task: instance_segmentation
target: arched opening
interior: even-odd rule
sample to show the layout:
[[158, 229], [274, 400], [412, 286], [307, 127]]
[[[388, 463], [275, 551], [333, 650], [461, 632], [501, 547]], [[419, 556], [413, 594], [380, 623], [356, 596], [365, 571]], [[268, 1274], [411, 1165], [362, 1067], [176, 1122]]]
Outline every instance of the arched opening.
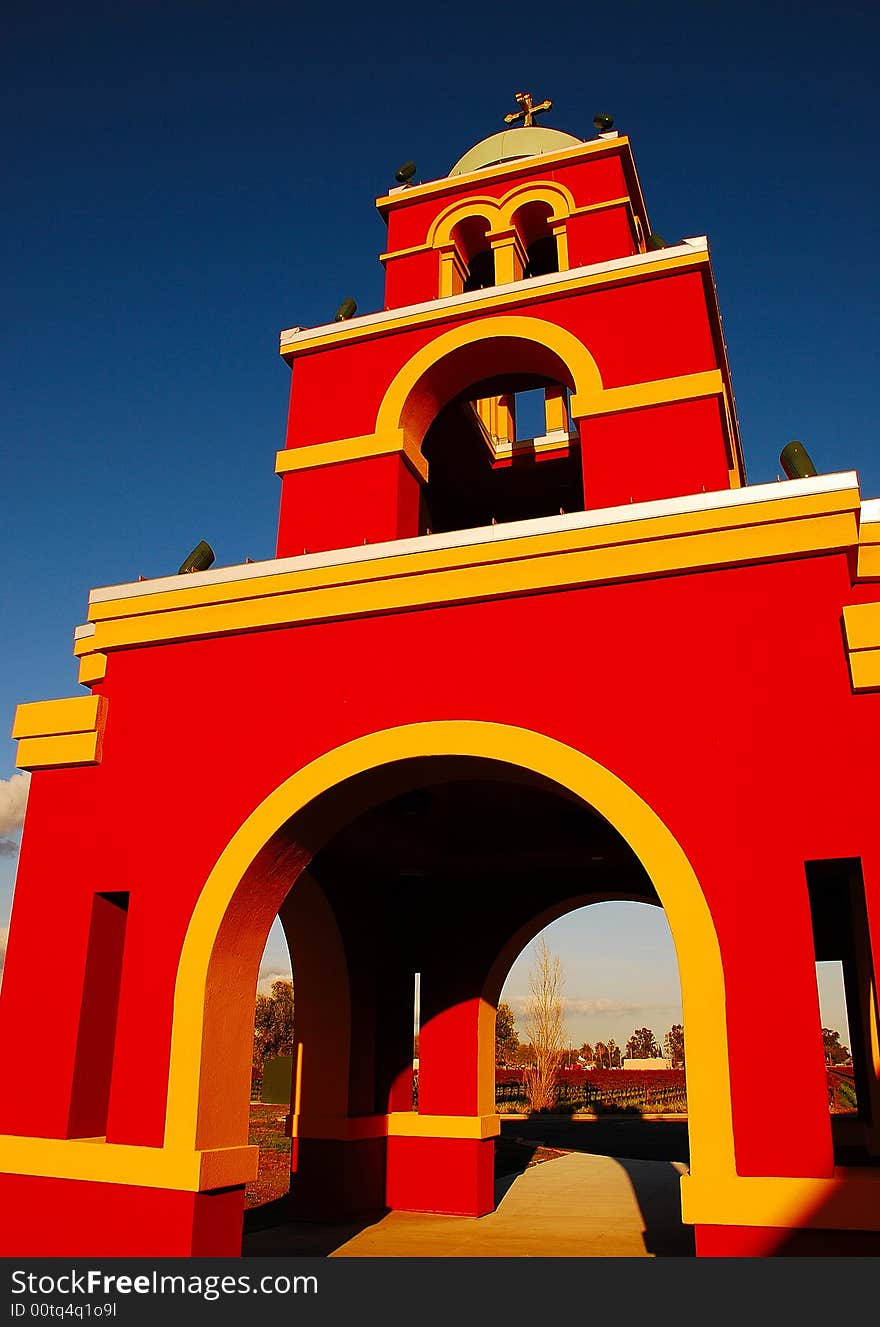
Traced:
[[535, 201], [526, 204], [514, 214], [514, 224], [520, 237], [526, 257], [523, 278], [531, 278], [558, 272], [560, 268], [557, 238], [551, 226], [553, 209], [549, 202]]
[[490, 223], [484, 216], [474, 215], [466, 218], [453, 227], [451, 235], [463, 270], [462, 289], [467, 292], [495, 286], [495, 272], [494, 257], [488, 237]]
[[[559, 1224], [559, 1252], [595, 1252], [597, 1229], [602, 1229], [602, 1247], [617, 1256], [694, 1255], [693, 1231], [681, 1222], [679, 1183], [689, 1163], [685, 1069], [680, 988], [675, 948], [664, 912], [656, 899], [597, 900], [553, 918], [538, 916], [505, 947], [490, 981], [497, 986], [499, 970], [508, 967], [499, 998], [499, 1026], [506, 1038], [496, 1041], [496, 1101], [502, 1127], [496, 1149], [496, 1172], [509, 1223], [528, 1210]], [[552, 1161], [555, 1171], [536, 1173], [536, 1167]], [[522, 949], [510, 964], [510, 953], [521, 945]]]
[[538, 373], [507, 373], [472, 384], [441, 409], [426, 433], [422, 449], [429, 466], [429, 480], [423, 492], [423, 531], [442, 532], [584, 510], [584, 491], [579, 445], [570, 423], [567, 384]]
[[[381, 1184], [386, 1144], [433, 1142], [438, 1122], [493, 1119], [493, 1008], [485, 996], [486, 976], [519, 916], [533, 920], [548, 892], [544, 877], [550, 868], [556, 894], [584, 901], [584, 858], [604, 873], [601, 896], [650, 897], [656, 884], [677, 939], [691, 1058], [701, 1069], [691, 1080], [691, 1148], [707, 1172], [734, 1172], [722, 972], [714, 928], [692, 870], [669, 832], [632, 790], [583, 754], [534, 732], [486, 722], [419, 723], [366, 736], [313, 761], [270, 795], [237, 832], [210, 875], [186, 936], [176, 989], [165, 1147], [235, 1148], [246, 1135], [253, 1001], [258, 963], [272, 919], [285, 897], [314, 899], [308, 949], [322, 982], [316, 1029], [304, 1051], [297, 1146], [311, 1152], [318, 1190], [330, 1203], [341, 1201], [327, 1173], [372, 1192]], [[422, 973], [419, 1113], [411, 1113], [413, 971]], [[474, 1157], [492, 1133], [450, 1135], [454, 1154], [462, 1138]], [[438, 832], [426, 836], [418, 823], [427, 790]], [[451, 819], [432, 809], [436, 797], [462, 811]], [[350, 1142], [359, 1144], [357, 1166], [352, 1166]], [[404, 1120], [401, 1139], [389, 1122]], [[435, 878], [420, 881], [419, 871], [430, 868]], [[475, 887], [493, 877], [496, 887]]]

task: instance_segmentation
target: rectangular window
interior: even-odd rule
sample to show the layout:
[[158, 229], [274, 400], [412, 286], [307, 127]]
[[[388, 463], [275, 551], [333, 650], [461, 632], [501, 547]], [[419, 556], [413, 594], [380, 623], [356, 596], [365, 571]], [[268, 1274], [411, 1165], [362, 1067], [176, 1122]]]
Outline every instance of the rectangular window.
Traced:
[[81, 1002], [68, 1124], [68, 1137], [104, 1137], [106, 1133], [126, 925], [130, 894], [121, 892], [96, 893], [93, 899]]

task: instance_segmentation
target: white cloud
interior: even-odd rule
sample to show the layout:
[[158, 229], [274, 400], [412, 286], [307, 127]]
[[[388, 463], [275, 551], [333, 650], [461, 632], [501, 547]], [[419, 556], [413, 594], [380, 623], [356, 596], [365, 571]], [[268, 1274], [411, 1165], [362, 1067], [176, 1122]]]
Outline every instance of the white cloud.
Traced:
[[293, 979], [289, 968], [269, 967], [261, 967], [258, 980], [257, 989], [257, 994], [270, 995], [273, 981], [280, 980], [289, 982]]
[[6, 835], [22, 826], [27, 799], [30, 777], [29, 773], [15, 773], [7, 780], [0, 779], [0, 835]]

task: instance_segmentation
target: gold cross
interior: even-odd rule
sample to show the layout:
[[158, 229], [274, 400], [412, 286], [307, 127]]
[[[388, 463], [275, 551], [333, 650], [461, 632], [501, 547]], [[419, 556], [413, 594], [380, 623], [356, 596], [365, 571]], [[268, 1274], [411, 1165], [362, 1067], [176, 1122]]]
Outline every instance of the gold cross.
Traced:
[[546, 100], [535, 106], [532, 99], [532, 94], [528, 92], [519, 92], [514, 95], [522, 110], [508, 114], [504, 118], [505, 123], [510, 124], [522, 118], [523, 122], [522, 127], [532, 127], [534, 122], [533, 116], [540, 112], [549, 111], [552, 107], [552, 101]]

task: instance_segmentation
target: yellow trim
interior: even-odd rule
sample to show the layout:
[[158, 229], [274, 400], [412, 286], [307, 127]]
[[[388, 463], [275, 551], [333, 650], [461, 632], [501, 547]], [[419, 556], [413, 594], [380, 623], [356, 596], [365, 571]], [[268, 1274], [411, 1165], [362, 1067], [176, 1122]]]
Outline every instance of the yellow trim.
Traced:
[[434, 251], [434, 246], [426, 242], [420, 244], [409, 246], [401, 249], [390, 251], [385, 251], [379, 254], [379, 261], [384, 264], [388, 261], [394, 259], [402, 258], [422, 253]]
[[428, 475], [428, 463], [417, 448], [410, 444], [400, 429], [394, 429], [382, 435], [378, 433], [282, 450], [276, 453], [275, 472], [280, 475], [298, 471], [391, 454], [402, 453], [420, 479], [426, 482]]
[[612, 772], [570, 746], [534, 731], [495, 723], [442, 721], [409, 725], [363, 736], [318, 758], [285, 781], [254, 810], [222, 852], [201, 893], [184, 940], [175, 991], [166, 1124], [166, 1146], [175, 1151], [192, 1149], [197, 1138], [202, 1093], [215, 1102], [218, 1087], [212, 1067], [202, 1065], [202, 1046], [213, 1039], [209, 1020], [223, 1017], [220, 1008], [208, 1003], [209, 976], [216, 938], [242, 878], [262, 848], [287, 821], [323, 793], [360, 773], [402, 760], [440, 756], [487, 758], [541, 775], [581, 798], [619, 831], [645, 867], [663, 905], [677, 949], [685, 1025], [688, 1031], [691, 1172], [705, 1180], [735, 1173], [723, 976], [720, 953], [710, 913], [690, 863], [667, 827], [643, 800]]
[[844, 606], [843, 611], [844, 628], [847, 644], [850, 650], [868, 650], [880, 647], [880, 602], [870, 602]]
[[[877, 1231], [880, 1226], [880, 1171], [853, 1169], [837, 1169], [833, 1178], [746, 1177], [735, 1175], [685, 1175], [681, 1177], [682, 1211], [684, 1223], [791, 1228], [809, 1228]], [[690, 1091], [691, 1068], [689, 1061], [688, 1082]]]
[[571, 406], [573, 419], [589, 418], [659, 405], [711, 396], [724, 397], [725, 387], [720, 369], [702, 372], [605, 389], [593, 401], [572, 397]]
[[536, 344], [553, 353], [570, 376], [575, 393], [571, 401], [572, 417], [582, 414], [580, 407], [601, 397], [604, 391], [601, 376], [595, 360], [583, 343], [569, 331], [543, 319], [519, 316], [500, 315], [454, 327], [436, 337], [409, 358], [388, 386], [378, 409], [375, 433], [379, 437], [402, 431], [412, 446], [419, 449], [428, 426], [436, 413], [432, 406], [427, 413], [421, 410], [414, 428], [411, 419], [417, 399], [417, 390], [432, 369], [453, 352], [488, 340], [513, 339]]
[[501, 201], [492, 195], [472, 195], [466, 199], [455, 202], [437, 216], [428, 231], [427, 242], [429, 247], [436, 248], [453, 242], [452, 232], [461, 222], [478, 217], [486, 221], [490, 229], [501, 214]]
[[534, 286], [530, 283], [513, 283], [512, 289], [489, 288], [484, 298], [465, 301], [455, 306], [431, 307], [415, 312], [403, 312], [395, 318], [373, 322], [341, 322], [326, 332], [281, 343], [280, 355], [289, 361], [300, 355], [327, 346], [345, 344], [387, 335], [398, 330], [407, 330], [459, 318], [473, 319], [479, 314], [505, 310], [511, 306], [555, 299], [585, 290], [624, 284], [676, 270], [707, 267], [709, 263], [708, 251], [695, 249], [692, 253], [660, 258], [652, 262], [577, 275], [567, 280]]
[[[375, 200], [377, 209], [387, 211], [444, 193], [455, 193], [483, 182], [493, 182], [499, 178], [532, 173], [536, 168], [536, 158], [530, 157], [487, 167], [460, 175], [446, 177], [414, 186], [393, 194], [381, 196]], [[615, 139], [591, 140], [576, 148], [567, 147], [553, 153], [542, 154], [537, 160], [541, 170], [595, 155], [619, 154], [632, 165], [632, 157], [629, 138], [624, 134]]]
[[17, 767], [27, 770], [98, 764], [101, 758], [101, 734], [94, 732], [20, 739], [16, 760]]
[[74, 643], [78, 655], [128, 646], [394, 610], [676, 572], [851, 547], [857, 539], [858, 490], [829, 493], [552, 532], [311, 568], [268, 576], [99, 602], [90, 608], [96, 632]]
[[63, 734], [94, 732], [98, 726], [102, 698], [95, 696], [79, 697], [22, 704], [17, 707], [11, 735], [13, 739], [53, 736]]
[[849, 663], [852, 682], [854, 690], [871, 690], [880, 688], [880, 648], [865, 650], [853, 650], [849, 652]]
[[89, 686], [105, 678], [107, 663], [107, 655], [99, 653], [85, 655], [80, 661], [78, 679], [81, 684]]
[[484, 1139], [496, 1136], [500, 1133], [500, 1117], [495, 1113], [478, 1116], [423, 1115], [413, 1111], [358, 1117], [305, 1117], [295, 1114], [291, 1117], [291, 1132], [293, 1137], [342, 1141], [351, 1141], [381, 1137], [418, 1137], [468, 1139]]
[[0, 1173], [37, 1176], [197, 1192], [247, 1183], [257, 1176], [260, 1149], [253, 1146], [174, 1151], [168, 1149], [120, 1144], [108, 1144], [105, 1139], [57, 1139], [1, 1135], [0, 1140]]
[[[561, 212], [549, 219], [551, 228], [560, 240], [566, 239], [566, 223], [569, 218], [600, 211], [626, 206], [632, 209], [632, 202], [628, 194], [615, 198], [578, 206], [571, 205], [567, 212]], [[391, 260], [433, 251], [440, 246], [437, 240], [383, 252], [379, 256], [379, 261], [384, 264]], [[482, 203], [497, 203], [505, 200], [493, 199], [486, 195], [479, 198]], [[548, 191], [552, 186], [519, 186], [540, 191], [542, 187]], [[528, 201], [550, 201], [547, 199], [536, 196], [525, 199]], [[560, 271], [568, 270], [568, 262], [563, 263], [560, 255]], [[487, 218], [481, 210], [473, 214]], [[512, 222], [515, 212], [511, 212], [509, 218]], [[432, 226], [432, 231], [438, 224], [439, 218]], [[564, 191], [571, 200], [571, 195], [565, 189]], [[564, 186], [556, 186], [561, 192]]]
[[92, 695], [18, 705], [11, 736], [19, 741], [16, 766], [27, 770], [100, 763], [103, 734], [106, 721], [107, 701], [104, 696]]
[[857, 566], [857, 577], [861, 580], [873, 580], [880, 579], [880, 545], [872, 543], [868, 544], [861, 543], [858, 551]]
[[480, 1140], [498, 1136], [500, 1132], [500, 1117], [496, 1114], [472, 1116], [425, 1115], [414, 1112], [394, 1112], [389, 1114], [387, 1132], [389, 1137], [407, 1137], [469, 1139]]

